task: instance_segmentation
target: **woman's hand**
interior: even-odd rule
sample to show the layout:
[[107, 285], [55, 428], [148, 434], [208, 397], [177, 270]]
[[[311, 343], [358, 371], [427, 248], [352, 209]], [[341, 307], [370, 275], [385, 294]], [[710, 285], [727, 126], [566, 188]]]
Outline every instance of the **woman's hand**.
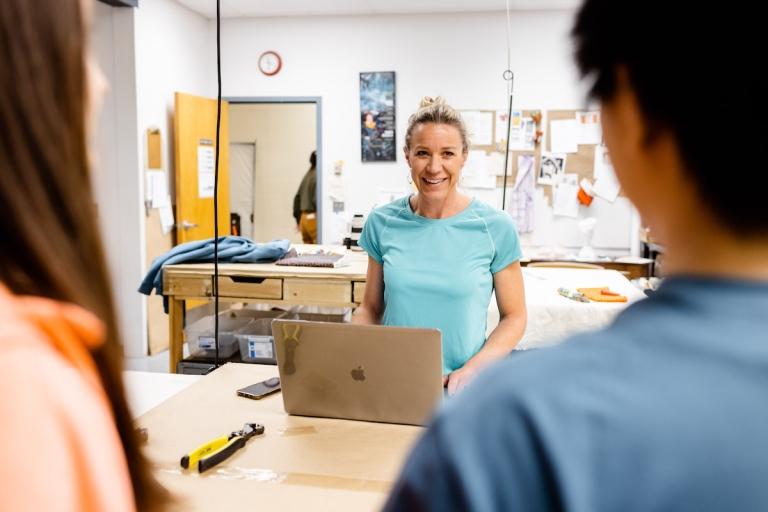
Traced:
[[483, 368], [495, 361], [508, 355], [521, 338], [524, 332], [527, 318], [523, 280], [519, 262], [514, 262], [494, 275], [494, 286], [501, 319], [498, 325], [490, 335], [481, 350], [467, 361], [463, 367], [444, 377], [444, 386], [447, 378], [448, 396], [453, 395], [463, 388], [481, 372]]
[[479, 372], [474, 367], [467, 365], [454, 371], [448, 375], [443, 377], [444, 381], [444, 387], [447, 387], [448, 395], [451, 396], [460, 391], [468, 384], [470, 383]]

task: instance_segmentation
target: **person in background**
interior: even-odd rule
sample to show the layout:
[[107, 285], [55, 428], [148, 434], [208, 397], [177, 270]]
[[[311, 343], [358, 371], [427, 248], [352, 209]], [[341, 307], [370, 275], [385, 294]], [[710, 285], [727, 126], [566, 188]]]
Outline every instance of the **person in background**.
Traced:
[[[622, 188], [665, 247], [666, 279], [654, 295], [627, 308], [604, 330], [578, 336], [554, 348], [532, 351], [505, 359], [486, 372], [438, 414], [410, 456], [384, 510], [623, 511], [700, 511], [765, 510], [768, 505], [768, 398], [768, 208], [764, 207], [768, 176], [762, 164], [752, 165], [734, 158], [738, 148], [764, 147], [767, 79], [753, 66], [763, 58], [763, 19], [754, 9], [686, 2], [587, 0], [579, 10], [573, 30], [578, 67], [590, 81], [591, 96], [600, 102], [604, 138]], [[721, 124], [713, 123], [713, 113], [720, 115]]]
[[169, 496], [151, 475], [149, 465], [142, 454], [124, 394], [121, 369], [123, 356], [113, 300], [92, 197], [87, 143], [106, 83], [90, 55], [88, 40], [91, 0], [3, 0], [0, 4], [0, 126], [0, 304], [0, 387], [3, 391], [3, 411], [0, 423], [1, 483], [0, 510], [121, 511], [161, 509]]
[[[410, 169], [410, 179], [419, 192], [373, 210], [367, 219], [359, 243], [369, 256], [365, 296], [353, 319], [353, 323], [438, 328], [442, 334], [444, 383], [450, 395], [456, 393], [488, 364], [507, 355], [522, 337], [526, 322], [526, 311], [522, 276], [519, 261], [521, 254], [517, 233], [509, 216], [461, 193], [458, 188], [469, 147], [466, 129], [459, 113], [440, 99], [424, 98], [418, 111], [409, 118], [404, 150]], [[491, 334], [486, 338], [487, 310], [494, 289], [501, 319]]]
[[317, 227], [316, 184], [317, 180], [316, 173], [316, 151], [312, 151], [309, 160], [311, 167], [304, 176], [294, 198], [293, 207], [293, 215], [296, 221], [298, 229], [302, 236], [303, 243], [308, 244], [317, 244]]

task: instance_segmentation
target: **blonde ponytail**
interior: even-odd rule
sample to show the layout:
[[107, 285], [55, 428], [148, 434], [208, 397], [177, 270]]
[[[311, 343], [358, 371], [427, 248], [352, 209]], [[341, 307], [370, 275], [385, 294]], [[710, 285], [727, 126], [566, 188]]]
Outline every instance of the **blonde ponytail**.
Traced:
[[446, 102], [442, 97], [438, 96], [434, 98], [425, 95], [420, 102], [419, 109], [409, 118], [405, 141], [406, 149], [410, 149], [410, 142], [412, 133], [417, 125], [430, 123], [450, 125], [458, 129], [462, 140], [463, 152], [466, 153], [469, 149], [470, 142], [467, 133], [466, 127], [459, 113]]

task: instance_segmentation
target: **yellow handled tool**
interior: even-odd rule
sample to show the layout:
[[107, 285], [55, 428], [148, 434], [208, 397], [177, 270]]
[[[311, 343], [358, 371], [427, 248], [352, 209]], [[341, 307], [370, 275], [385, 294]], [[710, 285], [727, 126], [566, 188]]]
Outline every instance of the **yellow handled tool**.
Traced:
[[241, 448], [245, 446], [247, 440], [254, 436], [264, 433], [264, 425], [253, 423], [246, 423], [242, 430], [233, 432], [227, 436], [222, 436], [212, 440], [198, 447], [194, 450], [181, 458], [180, 463], [181, 467], [185, 469], [197, 467], [199, 472], [201, 473], [215, 466], [229, 457]]

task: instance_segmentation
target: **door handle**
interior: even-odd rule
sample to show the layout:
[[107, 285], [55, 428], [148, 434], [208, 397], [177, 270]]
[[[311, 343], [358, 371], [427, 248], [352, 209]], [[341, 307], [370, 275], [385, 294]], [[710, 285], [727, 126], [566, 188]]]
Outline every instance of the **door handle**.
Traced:
[[185, 220], [181, 223], [180, 227], [185, 230], [190, 229], [197, 227], [198, 227], [198, 224], [190, 222], [186, 220]]

